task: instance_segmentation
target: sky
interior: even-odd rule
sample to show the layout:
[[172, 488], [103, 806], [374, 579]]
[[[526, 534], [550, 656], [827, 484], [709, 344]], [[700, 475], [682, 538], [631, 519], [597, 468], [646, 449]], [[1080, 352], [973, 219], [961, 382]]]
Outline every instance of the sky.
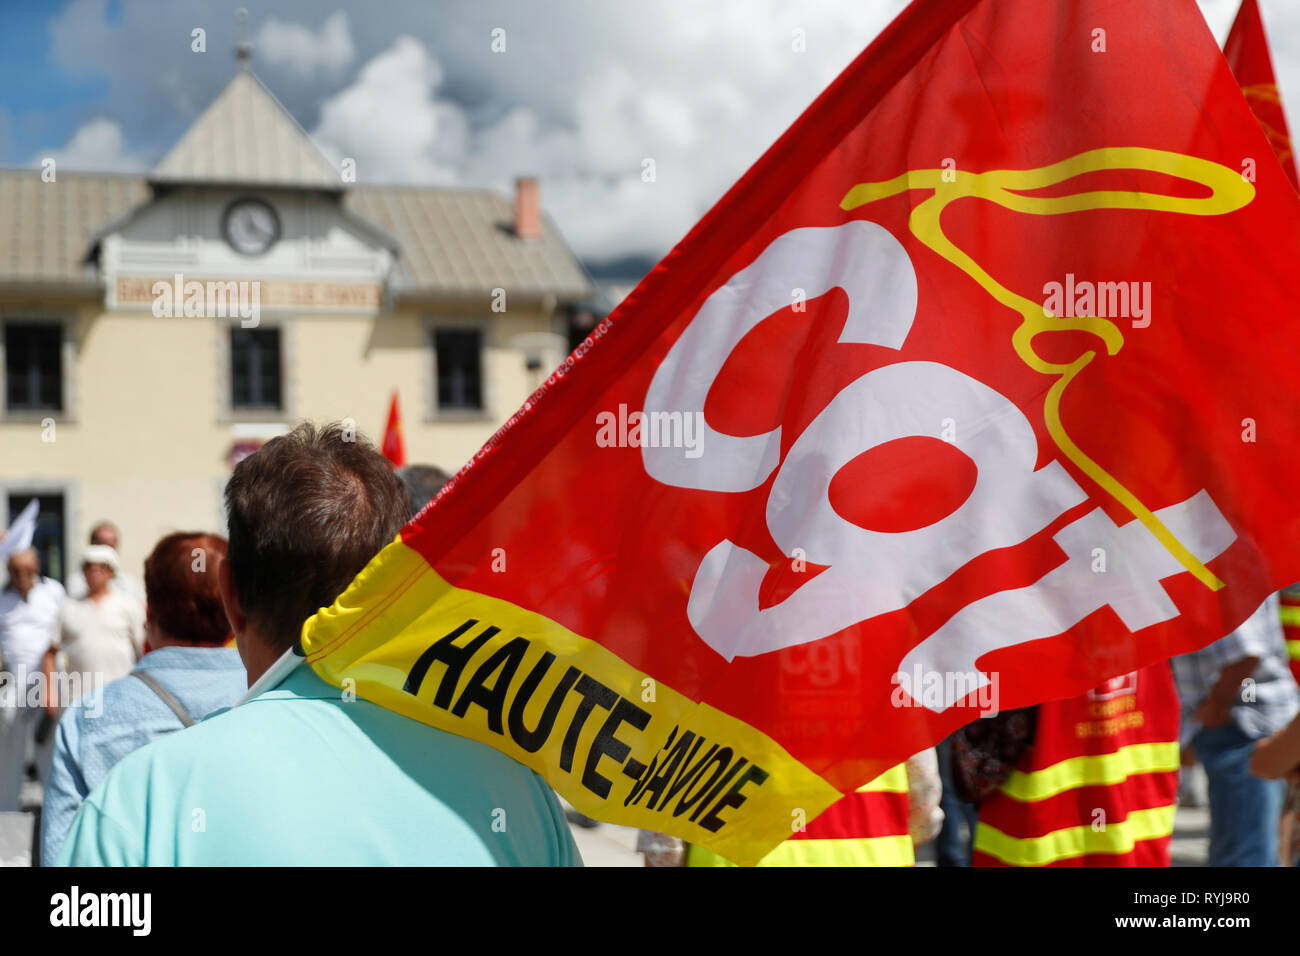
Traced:
[[[540, 175], [543, 205], [579, 255], [592, 264], [631, 256], [654, 261], [665, 253], [902, 8], [905, 0], [274, 0], [244, 2], [254, 70], [331, 158], [352, 157], [362, 181], [491, 187], [508, 192], [516, 175]], [[0, 166], [34, 166], [50, 155], [65, 169], [145, 171], [154, 165], [233, 75], [238, 1], [194, 0], [0, 0]], [[1300, 1], [1260, 0], [1291, 128], [1300, 133]], [[1223, 42], [1239, 0], [1197, 0], [1217, 40]], [[643, 182], [646, 159], [654, 160], [654, 188]], [[194, 51], [194, 30], [203, 29], [205, 51]]]

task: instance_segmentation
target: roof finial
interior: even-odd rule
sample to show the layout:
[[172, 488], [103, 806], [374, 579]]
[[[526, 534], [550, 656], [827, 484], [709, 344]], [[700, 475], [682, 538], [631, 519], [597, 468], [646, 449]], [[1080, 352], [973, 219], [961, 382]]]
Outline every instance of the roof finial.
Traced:
[[247, 8], [240, 7], [235, 12], [238, 36], [238, 42], [234, 52], [240, 69], [248, 69], [252, 53], [252, 47], [247, 39], [246, 32], [248, 16]]

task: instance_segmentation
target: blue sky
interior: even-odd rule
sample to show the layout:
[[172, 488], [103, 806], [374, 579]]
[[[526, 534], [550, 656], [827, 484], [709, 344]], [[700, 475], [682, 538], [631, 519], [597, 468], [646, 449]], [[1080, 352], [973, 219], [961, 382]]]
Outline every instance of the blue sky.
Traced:
[[0, 107], [8, 121], [8, 130], [0, 128], [0, 161], [7, 165], [21, 165], [42, 142], [65, 139], [80, 117], [92, 112], [101, 101], [107, 87], [106, 77], [92, 75], [75, 77], [51, 62], [49, 26], [51, 12], [58, 4], [9, 2], [0, 13], [4, 25], [0, 32]]

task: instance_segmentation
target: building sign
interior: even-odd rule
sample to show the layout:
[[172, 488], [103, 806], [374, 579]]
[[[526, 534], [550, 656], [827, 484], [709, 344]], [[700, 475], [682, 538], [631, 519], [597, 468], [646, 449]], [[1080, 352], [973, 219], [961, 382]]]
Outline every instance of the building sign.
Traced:
[[[381, 306], [384, 293], [380, 284], [371, 282], [314, 282], [275, 280], [238, 280], [209, 277], [202, 278], [174, 275], [165, 277], [116, 277], [112, 287], [115, 294], [111, 304], [119, 308], [137, 306], [152, 308], [164, 296], [169, 304], [165, 314], [185, 315], [194, 313], [184, 311], [183, 304], [189, 299], [207, 303], [223, 299], [208, 292], [210, 288], [219, 292], [229, 288], [237, 296], [253, 285], [260, 308], [345, 309], [373, 310]], [[197, 313], [207, 315], [211, 311], [206, 306]]]

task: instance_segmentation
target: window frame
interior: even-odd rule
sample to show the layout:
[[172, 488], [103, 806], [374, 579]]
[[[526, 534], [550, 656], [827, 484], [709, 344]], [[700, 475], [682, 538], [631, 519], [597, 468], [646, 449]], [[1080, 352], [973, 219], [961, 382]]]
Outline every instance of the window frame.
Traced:
[[[456, 316], [436, 316], [425, 319], [426, 352], [429, 387], [427, 395], [426, 421], [479, 421], [492, 420], [494, 405], [489, 370], [492, 345], [490, 319]], [[439, 400], [439, 389], [437, 335], [440, 331], [463, 332], [468, 331], [477, 332], [480, 338], [479, 357], [479, 406], [459, 408], [441, 407]]]
[[[0, 480], [0, 492], [7, 513], [11, 496], [45, 497], [61, 496], [63, 505], [63, 523], [60, 549], [65, 565], [61, 582], [67, 587], [68, 577], [78, 571], [74, 559], [79, 558], [80, 554], [73, 555], [70, 551], [78, 537], [81, 527], [80, 483], [73, 481], [67, 482], [27, 481], [12, 479]], [[58, 576], [52, 574], [51, 569], [42, 563], [41, 575], [59, 580]], [[17, 510], [6, 514], [5, 527], [17, 516]]]
[[[0, 405], [0, 420], [39, 423], [51, 418], [56, 423], [74, 422], [76, 349], [75, 334], [76, 319], [67, 315], [45, 312], [7, 309], [0, 312], [0, 383], [5, 399]], [[24, 408], [10, 409], [8, 405], [8, 373], [7, 330], [10, 325], [49, 326], [56, 328], [60, 334], [59, 351], [59, 394], [61, 407], [57, 410]]]
[[[237, 317], [215, 323], [218, 346], [216, 350], [218, 369], [216, 380], [218, 391], [218, 423], [223, 425], [239, 422], [262, 423], [277, 423], [291, 419], [294, 402], [294, 383], [292, 374], [294, 350], [294, 323], [283, 319], [269, 319], [263, 315], [256, 327], [245, 330]], [[275, 331], [279, 334], [280, 368], [280, 404], [278, 408], [235, 406], [233, 333], [241, 331]]]

